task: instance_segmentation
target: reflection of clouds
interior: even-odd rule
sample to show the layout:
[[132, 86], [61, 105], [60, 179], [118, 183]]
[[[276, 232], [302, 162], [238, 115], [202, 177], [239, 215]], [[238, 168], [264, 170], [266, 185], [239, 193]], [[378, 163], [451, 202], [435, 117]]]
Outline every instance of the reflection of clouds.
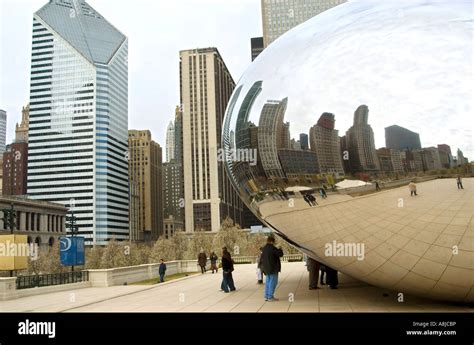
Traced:
[[[369, 122], [374, 129], [376, 146], [384, 146], [384, 128], [394, 123], [419, 133], [423, 146], [435, 146], [439, 143], [448, 143], [454, 151], [459, 147], [469, 156], [473, 156], [472, 145], [463, 135], [453, 135], [451, 131], [472, 126], [473, 99], [472, 94], [472, 13], [469, 2], [438, 1], [434, 2], [416, 0], [408, 2], [391, 1], [387, 2], [373, 1], [350, 2], [336, 7], [317, 16], [287, 33], [270, 45], [249, 68], [240, 81], [245, 85], [242, 94], [246, 93], [255, 80], [263, 80], [263, 90], [253, 107], [250, 119], [256, 123], [264, 102], [269, 99], [289, 99], [285, 121], [290, 121], [292, 137], [296, 138], [300, 132], [307, 132], [323, 112], [333, 112], [336, 117], [336, 127], [342, 136], [351, 125], [355, 109], [361, 104], [369, 105]], [[236, 103], [242, 102], [242, 95]]]

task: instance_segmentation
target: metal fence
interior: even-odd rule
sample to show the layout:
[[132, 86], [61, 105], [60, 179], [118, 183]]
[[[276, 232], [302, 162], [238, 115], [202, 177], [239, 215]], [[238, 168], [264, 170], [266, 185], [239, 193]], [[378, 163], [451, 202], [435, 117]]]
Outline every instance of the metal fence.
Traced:
[[87, 282], [89, 279], [88, 271], [76, 271], [72, 272], [49, 274], [40, 275], [24, 276], [18, 276], [16, 282], [16, 289], [25, 289], [37, 287], [43, 287], [48, 286], [68, 284], [82, 282]]

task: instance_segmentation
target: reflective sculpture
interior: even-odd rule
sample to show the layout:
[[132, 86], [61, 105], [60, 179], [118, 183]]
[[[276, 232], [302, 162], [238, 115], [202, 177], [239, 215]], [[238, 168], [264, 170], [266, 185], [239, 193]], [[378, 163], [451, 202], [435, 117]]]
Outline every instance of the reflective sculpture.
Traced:
[[371, 284], [421, 296], [456, 301], [474, 301], [474, 201], [472, 168], [465, 156], [472, 158], [473, 68], [473, 10], [469, 1], [416, 1], [351, 1], [323, 13], [286, 33], [265, 49], [242, 76], [229, 102], [223, 130], [223, 144], [228, 175], [244, 202], [259, 219], [292, 244], [322, 263]]

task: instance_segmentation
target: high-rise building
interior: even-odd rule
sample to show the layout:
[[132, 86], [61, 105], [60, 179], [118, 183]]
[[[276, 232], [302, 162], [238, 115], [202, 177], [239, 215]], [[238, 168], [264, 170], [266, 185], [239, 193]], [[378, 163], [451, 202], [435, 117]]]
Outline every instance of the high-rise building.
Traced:
[[7, 119], [7, 115], [6, 111], [0, 109], [0, 156], [2, 155], [6, 148], [6, 131]]
[[27, 171], [28, 149], [28, 144], [24, 142], [18, 142], [7, 146], [6, 150], [3, 154], [3, 166], [2, 195], [27, 195]]
[[308, 150], [309, 148], [309, 143], [308, 134], [302, 133], [299, 136], [300, 140], [299, 138], [300, 145], [302, 150]]
[[128, 145], [128, 39], [102, 16], [83, 0], [51, 0], [34, 14], [33, 25], [30, 95], [28, 164], [28, 195], [32, 198], [60, 203], [73, 209], [80, 235], [84, 236], [87, 244], [106, 244], [109, 239], [129, 240], [129, 190], [127, 153]]
[[251, 38], [251, 61], [254, 61], [261, 52], [263, 51], [264, 47], [263, 37], [254, 37], [256, 38]]
[[419, 134], [397, 125], [393, 125], [385, 128], [385, 133], [386, 147], [389, 148], [399, 150], [407, 150], [405, 149], [414, 150], [421, 149], [421, 145], [420, 138]]
[[376, 150], [376, 151], [380, 166], [380, 171], [385, 173], [389, 173], [394, 171], [392, 160], [391, 150], [387, 148], [380, 148]]
[[185, 232], [202, 231], [216, 231], [220, 229], [221, 221], [228, 217], [238, 224], [242, 224], [242, 218], [243, 204], [232, 186], [222, 161], [218, 161], [218, 152], [221, 148], [221, 135], [226, 107], [236, 85], [217, 48], [200, 49], [184, 50], [180, 52], [180, 90], [182, 110], [183, 171], [184, 181]]
[[352, 172], [376, 172], [380, 169], [375, 147], [373, 130], [368, 123], [368, 114], [369, 110], [366, 105], [360, 105], [354, 113], [354, 121], [353, 125], [346, 133], [346, 143], [349, 153], [349, 161]]
[[465, 157], [464, 156], [462, 151], [458, 148], [457, 153], [457, 166], [460, 166], [468, 163], [468, 159]]
[[143, 241], [156, 240], [163, 232], [163, 201], [162, 178], [162, 150], [159, 144], [153, 141], [150, 130], [129, 130], [129, 171], [130, 185], [138, 186], [138, 198], [139, 202], [138, 223], [138, 230], [136, 234], [131, 234], [131, 241]]
[[174, 160], [170, 162], [163, 163], [163, 176], [162, 174], [163, 184], [164, 210], [165, 237], [167, 228], [172, 229], [174, 234], [177, 231], [182, 231], [184, 226], [183, 222], [184, 216], [184, 199], [182, 196], [182, 185], [181, 181], [182, 175], [182, 165]]
[[442, 167], [440, 158], [438, 148], [432, 147], [427, 147], [429, 148], [424, 148], [422, 149], [423, 159], [423, 164], [424, 170], [430, 170], [439, 169]]
[[450, 146], [446, 144], [440, 144], [438, 145], [437, 145], [440, 158], [440, 161], [443, 168], [447, 168], [448, 169], [453, 167], [454, 166], [453, 157], [452, 155]]
[[392, 166], [393, 167], [393, 171], [397, 173], [404, 173], [404, 169], [402, 159], [401, 151], [392, 149], [390, 149]]
[[282, 101], [274, 100], [268, 100], [263, 106], [259, 120], [258, 131], [258, 151], [262, 166], [268, 179], [281, 178], [286, 178], [280, 162], [278, 154], [278, 149], [283, 148], [288, 148], [284, 146], [285, 132], [285, 125], [283, 121], [287, 106], [288, 99], [284, 98]]
[[340, 140], [338, 134], [338, 130], [335, 129], [335, 118], [333, 113], [323, 113], [320, 117], [316, 125], [310, 128], [310, 146], [312, 151], [316, 152], [317, 156], [319, 171], [322, 174], [334, 175], [338, 178], [344, 177], [344, 172], [340, 148]]
[[167, 128], [166, 137], [166, 162], [169, 162], [175, 158], [175, 131], [174, 122], [172, 121], [171, 120]]
[[26, 106], [22, 108], [22, 119], [20, 123], [21, 124], [16, 123], [15, 138], [15, 142], [19, 143], [20, 142], [28, 143], [29, 123], [29, 114], [30, 106], [28, 103]]
[[261, 0], [263, 31], [264, 48], [266, 47], [280, 36], [289, 30], [322, 12], [323, 12], [342, 3], [346, 2], [346, 0]]

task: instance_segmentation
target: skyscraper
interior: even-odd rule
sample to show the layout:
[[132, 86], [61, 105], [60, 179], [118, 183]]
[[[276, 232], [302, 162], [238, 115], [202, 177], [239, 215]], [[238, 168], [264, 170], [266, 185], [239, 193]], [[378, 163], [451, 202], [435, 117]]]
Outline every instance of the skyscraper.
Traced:
[[131, 234], [131, 240], [136, 241], [143, 241], [156, 240], [163, 232], [163, 201], [162, 178], [162, 150], [159, 144], [153, 141], [150, 130], [129, 130], [129, 172], [130, 184], [138, 187], [138, 232]]
[[368, 123], [368, 114], [369, 110], [366, 105], [360, 105], [354, 113], [354, 121], [353, 125], [346, 133], [346, 143], [349, 153], [349, 162], [352, 172], [376, 172], [380, 169], [375, 147], [373, 130]]
[[340, 143], [338, 134], [338, 130], [335, 129], [335, 118], [333, 113], [323, 113], [316, 124], [310, 130], [310, 140], [311, 150], [317, 153], [318, 169], [321, 174], [326, 174], [333, 175], [339, 178], [344, 176], [344, 171], [341, 156]]
[[29, 114], [30, 106], [28, 103], [26, 106], [22, 108], [22, 119], [20, 124], [16, 123], [15, 138], [15, 142], [19, 143], [20, 142], [28, 143], [29, 123]]
[[34, 14], [33, 23], [29, 135], [28, 180], [28, 194], [31, 198], [61, 203], [74, 208], [79, 234], [86, 237], [86, 244], [106, 244], [109, 239], [129, 240], [128, 129], [128, 39], [83, 0], [51, 0]]
[[175, 153], [175, 131], [174, 122], [172, 121], [171, 120], [167, 128], [166, 137], [166, 162], [169, 162], [174, 159]]
[[450, 146], [446, 144], [440, 144], [438, 145], [437, 145], [440, 158], [440, 162], [443, 168], [450, 168], [454, 166], [453, 157], [452, 155]]
[[2, 155], [6, 148], [6, 131], [7, 119], [7, 115], [6, 111], [0, 109], [0, 156]]
[[309, 148], [309, 143], [308, 134], [304, 133], [300, 133], [299, 138], [300, 145], [302, 150], [308, 150]]
[[421, 149], [421, 145], [420, 138], [419, 134], [397, 125], [393, 125], [385, 128], [385, 133], [386, 147], [389, 148], [399, 150], [406, 150], [404, 149], [414, 150]]
[[221, 147], [221, 133], [226, 108], [235, 85], [234, 81], [219, 52], [216, 48], [199, 49], [186, 50], [180, 51], [180, 83], [182, 115], [183, 164], [184, 186], [185, 226], [186, 232], [201, 231], [218, 231], [222, 220], [228, 217], [238, 224], [242, 224], [243, 204], [231, 184], [222, 161], [218, 161], [218, 151]]
[[264, 47], [266, 47], [280, 36], [289, 30], [322, 12], [323, 12], [342, 3], [346, 2], [346, 0], [261, 0], [262, 15], [263, 31]]

